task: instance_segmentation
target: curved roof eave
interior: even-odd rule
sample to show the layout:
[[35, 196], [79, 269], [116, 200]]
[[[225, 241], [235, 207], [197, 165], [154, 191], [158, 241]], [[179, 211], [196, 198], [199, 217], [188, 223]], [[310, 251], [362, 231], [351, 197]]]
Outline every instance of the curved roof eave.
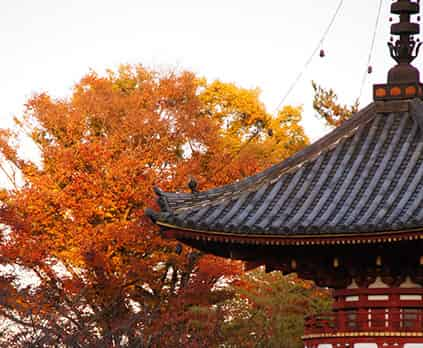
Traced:
[[318, 141], [284, 161], [258, 174], [231, 184], [207, 191], [192, 194], [184, 193], [169, 193], [156, 189], [161, 210], [160, 214], [148, 209], [147, 214], [160, 226], [172, 230], [185, 231], [186, 237], [193, 236], [197, 238], [201, 235], [214, 240], [236, 239], [253, 244], [262, 239], [268, 242], [282, 243], [321, 240], [335, 241], [388, 239], [394, 236], [418, 238], [423, 227], [422, 199], [423, 195], [423, 103], [419, 100], [408, 101], [372, 103], [357, 113], [349, 120]]

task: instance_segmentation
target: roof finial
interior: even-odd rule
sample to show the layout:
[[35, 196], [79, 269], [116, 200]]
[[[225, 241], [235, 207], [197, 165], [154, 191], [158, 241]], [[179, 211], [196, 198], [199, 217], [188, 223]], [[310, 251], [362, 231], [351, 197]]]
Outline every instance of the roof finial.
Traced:
[[392, 14], [400, 15], [400, 21], [391, 25], [391, 35], [399, 35], [399, 38], [395, 43], [389, 42], [388, 44], [391, 56], [398, 64], [389, 71], [388, 78], [388, 83], [411, 83], [409, 82], [419, 83], [420, 81], [419, 71], [414, 67], [410, 63], [417, 57], [421, 44], [416, 42], [413, 36], [420, 33], [420, 24], [411, 22], [411, 15], [419, 13], [419, 4], [410, 0], [398, 0], [391, 5], [391, 10]]
[[197, 188], [198, 187], [198, 183], [194, 177], [190, 176], [190, 179], [188, 183], [188, 187], [189, 187], [193, 195], [194, 194], [199, 192]]
[[418, 55], [421, 44], [418, 39], [416, 40], [413, 36], [420, 33], [420, 24], [411, 22], [411, 16], [419, 13], [420, 9], [419, 3], [411, 0], [395, 0], [391, 6], [391, 13], [394, 15], [399, 15], [399, 22], [391, 24], [391, 34], [400, 36], [395, 42], [391, 37], [391, 42], [388, 42], [391, 57], [397, 62], [397, 65], [390, 69], [388, 76], [388, 85], [374, 85], [374, 94], [375, 100], [408, 99], [415, 97], [422, 97], [423, 93], [422, 86], [420, 82], [420, 74], [417, 68], [410, 64]]

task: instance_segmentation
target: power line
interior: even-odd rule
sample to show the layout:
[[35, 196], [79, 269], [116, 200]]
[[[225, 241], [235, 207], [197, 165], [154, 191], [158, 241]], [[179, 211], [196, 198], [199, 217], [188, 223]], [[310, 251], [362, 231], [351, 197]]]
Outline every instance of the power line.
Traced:
[[[292, 92], [304, 74], [311, 63], [314, 57], [322, 46], [334, 23], [342, 7], [344, 0], [340, 0], [336, 9], [330, 21], [318, 43], [305, 63], [302, 70], [298, 74], [293, 82], [288, 89], [286, 93], [281, 100], [274, 112], [275, 115], [277, 112], [285, 102], [288, 97]], [[367, 79], [367, 75], [370, 73], [369, 69], [371, 69], [371, 61], [373, 56], [376, 40], [377, 32], [379, 25], [383, 0], [379, 0], [379, 5], [374, 29], [369, 53], [368, 57], [366, 70], [363, 76], [362, 82], [360, 90], [359, 99], [361, 98], [362, 93], [365, 83]], [[227, 167], [233, 160], [239, 156], [242, 151], [260, 132], [255, 133], [243, 144], [241, 146], [236, 153], [231, 156], [230, 159], [217, 170], [220, 171]]]
[[298, 74], [293, 82], [288, 89], [286, 93], [283, 97], [275, 110], [274, 114], [276, 114], [279, 109], [285, 102], [288, 97], [294, 89], [301, 78], [304, 74], [308, 67], [311, 63], [314, 57], [322, 45], [334, 23], [338, 15], [343, 4], [344, 0], [340, 0], [340, 1], [332, 17], [321, 38], [309, 57], [305, 63], [302, 71]]
[[[310, 56], [306, 62], [304, 66], [302, 71], [298, 74], [296, 78], [281, 101], [276, 109], [273, 114], [276, 114], [277, 112], [284, 103], [287, 98], [295, 87], [312, 61], [313, 58], [321, 47], [336, 19], [345, 0], [340, 0], [336, 9], [332, 17], [321, 38]], [[230, 159], [224, 163], [222, 165], [219, 169], [215, 171], [215, 173], [224, 169], [230, 164], [231, 164], [234, 159], [238, 157], [244, 148], [254, 139], [259, 135], [259, 132], [253, 134], [244, 144], [242, 144], [236, 153], [230, 157]]]
[[362, 99], [361, 98], [365, 83], [366, 83], [367, 77], [371, 72], [372, 67], [371, 66], [371, 62], [374, 50], [376, 39], [378, 26], [379, 26], [380, 19], [383, 0], [379, 0], [379, 4], [378, 9], [372, 40], [368, 58], [366, 69], [363, 75], [362, 81], [359, 94], [358, 100]]

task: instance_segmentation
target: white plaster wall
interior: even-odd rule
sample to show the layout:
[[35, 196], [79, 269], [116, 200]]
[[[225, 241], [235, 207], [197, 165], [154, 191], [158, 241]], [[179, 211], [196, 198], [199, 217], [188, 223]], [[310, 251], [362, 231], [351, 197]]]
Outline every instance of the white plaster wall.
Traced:
[[423, 343], [413, 343], [409, 344], [405, 344], [404, 347], [405, 348], [423, 348]]
[[377, 344], [373, 343], [356, 343], [354, 346], [354, 348], [378, 348]]
[[317, 347], [320, 348], [332, 348], [334, 347], [330, 344], [321, 344]]

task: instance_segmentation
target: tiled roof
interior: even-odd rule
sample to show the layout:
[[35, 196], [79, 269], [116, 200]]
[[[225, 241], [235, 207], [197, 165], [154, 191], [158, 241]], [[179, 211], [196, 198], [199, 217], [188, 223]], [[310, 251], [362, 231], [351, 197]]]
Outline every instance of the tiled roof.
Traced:
[[323, 138], [292, 157], [259, 174], [229, 185], [200, 193], [168, 193], [156, 190], [162, 211], [158, 213], [149, 210], [148, 214], [160, 225], [180, 230], [186, 230], [219, 232], [234, 236], [243, 235], [290, 237], [329, 235], [356, 235], [362, 233], [377, 234], [394, 231], [406, 231], [423, 227], [423, 102], [413, 99], [406, 111], [386, 113], [379, 111], [375, 102], [356, 114], [352, 118]]

